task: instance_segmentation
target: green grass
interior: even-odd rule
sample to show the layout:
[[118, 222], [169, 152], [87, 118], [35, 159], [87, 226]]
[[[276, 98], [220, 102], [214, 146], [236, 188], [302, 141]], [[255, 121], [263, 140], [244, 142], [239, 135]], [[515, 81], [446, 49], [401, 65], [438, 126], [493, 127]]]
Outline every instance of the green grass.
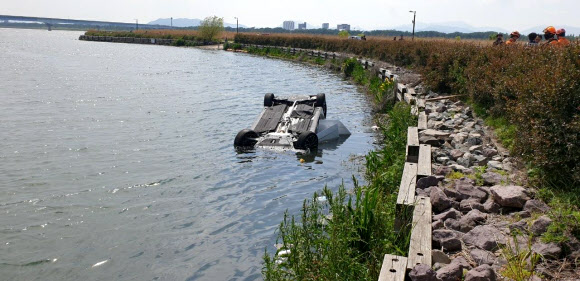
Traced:
[[530, 238], [524, 248], [521, 248], [517, 240], [517, 234], [514, 234], [508, 241], [507, 245], [500, 247], [502, 257], [504, 257], [507, 262], [501, 269], [501, 274], [506, 277], [516, 281], [526, 281], [531, 279], [534, 275], [536, 267], [540, 260], [540, 256], [532, 251], [532, 242]]
[[513, 151], [514, 145], [514, 141], [516, 137], [517, 131], [517, 127], [509, 122], [506, 118], [502, 117], [495, 118], [491, 117], [487, 117], [485, 120], [485, 124], [493, 128], [498, 138], [505, 147], [511, 151]]
[[[416, 122], [408, 105], [399, 103], [389, 113], [389, 124], [384, 127], [382, 132], [385, 139], [384, 148], [368, 154], [367, 159], [367, 177], [369, 184], [365, 186], [358, 186], [355, 179], [354, 190], [351, 195], [343, 185], [335, 193], [326, 187], [321, 193], [315, 193], [310, 200], [304, 200], [301, 216], [297, 217], [286, 213], [278, 231], [278, 239], [290, 253], [284, 257], [265, 252], [263, 272], [264, 280], [377, 280], [384, 254], [407, 255], [409, 237], [394, 231], [396, 197], [404, 163], [407, 127]], [[316, 198], [323, 196], [327, 199], [322, 202]]]

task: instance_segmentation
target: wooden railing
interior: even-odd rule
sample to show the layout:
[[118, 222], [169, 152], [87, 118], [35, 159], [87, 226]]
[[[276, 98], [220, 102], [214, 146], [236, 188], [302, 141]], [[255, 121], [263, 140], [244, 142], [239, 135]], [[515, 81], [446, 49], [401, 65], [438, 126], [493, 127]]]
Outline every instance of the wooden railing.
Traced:
[[[397, 256], [386, 254], [384, 258], [380, 274], [379, 281], [403, 281], [410, 270], [417, 264], [423, 264], [432, 265], [432, 257], [431, 253], [432, 247], [432, 206], [429, 197], [415, 196], [415, 189], [417, 181], [424, 177], [431, 176], [431, 145], [420, 144], [418, 136], [419, 132], [427, 129], [427, 118], [424, 111], [426, 100], [415, 93], [414, 89], [409, 88], [405, 85], [398, 83], [395, 95], [397, 100], [409, 103], [412, 107], [412, 113], [418, 116], [418, 127], [409, 127], [407, 135], [406, 161], [397, 199], [396, 231], [403, 232], [410, 232], [410, 240], [408, 257]], [[408, 235], [408, 233], [401, 233], [401, 235]]]

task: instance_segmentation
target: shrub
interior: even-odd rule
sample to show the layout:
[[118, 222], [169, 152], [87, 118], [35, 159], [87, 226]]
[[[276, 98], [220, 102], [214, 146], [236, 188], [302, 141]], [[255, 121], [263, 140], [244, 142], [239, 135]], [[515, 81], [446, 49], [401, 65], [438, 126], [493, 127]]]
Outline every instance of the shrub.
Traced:
[[203, 42], [208, 42], [212, 41], [220, 35], [220, 33], [224, 31], [223, 19], [216, 16], [206, 17], [201, 23], [198, 29], [200, 33], [200, 37], [205, 41]]

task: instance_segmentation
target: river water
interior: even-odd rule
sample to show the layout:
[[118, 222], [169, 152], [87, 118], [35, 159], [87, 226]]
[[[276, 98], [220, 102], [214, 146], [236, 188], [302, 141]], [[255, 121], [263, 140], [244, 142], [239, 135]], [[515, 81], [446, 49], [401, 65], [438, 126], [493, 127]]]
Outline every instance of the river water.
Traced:
[[[0, 280], [260, 280], [264, 248], [272, 250], [276, 239], [276, 231], [285, 210], [298, 215], [302, 201], [326, 185], [336, 190], [342, 181], [349, 187], [352, 175], [362, 179], [360, 159], [373, 148], [373, 134], [368, 124], [370, 113], [364, 96], [339, 76], [320, 68], [237, 53], [189, 48], [78, 41], [80, 32], [0, 29]], [[326, 93], [329, 119], [340, 119], [353, 133], [345, 142], [322, 145], [315, 157], [306, 158], [307, 163], [299, 163], [300, 155], [261, 150], [240, 154], [233, 149], [233, 138], [239, 130], [250, 126], [262, 109], [263, 95], [269, 91], [279, 95], [296, 93], [309, 94]]]

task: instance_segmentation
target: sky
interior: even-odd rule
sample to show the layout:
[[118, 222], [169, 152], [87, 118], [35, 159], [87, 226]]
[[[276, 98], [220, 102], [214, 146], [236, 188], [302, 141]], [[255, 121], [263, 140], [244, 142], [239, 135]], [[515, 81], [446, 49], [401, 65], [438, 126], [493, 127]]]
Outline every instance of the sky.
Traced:
[[293, 0], [289, 1], [269, 0], [215, 0], [211, 1], [189, 0], [1, 0], [0, 15], [10, 15], [128, 22], [134, 22], [137, 18], [141, 24], [160, 18], [202, 18], [215, 15], [222, 18], [228, 23], [235, 23], [235, 17], [239, 18], [239, 23], [249, 27], [281, 27], [283, 20], [306, 21], [309, 25], [318, 26], [327, 21], [332, 28], [341, 23], [347, 23], [364, 30], [383, 29], [411, 24], [412, 15], [408, 10], [417, 10], [417, 24], [456, 22], [462, 22], [477, 27], [497, 27], [507, 30], [523, 30], [531, 27], [552, 25], [556, 26], [563, 25], [580, 27], [580, 0], [380, 0], [361, 0], [355, 1], [333, 0]]

